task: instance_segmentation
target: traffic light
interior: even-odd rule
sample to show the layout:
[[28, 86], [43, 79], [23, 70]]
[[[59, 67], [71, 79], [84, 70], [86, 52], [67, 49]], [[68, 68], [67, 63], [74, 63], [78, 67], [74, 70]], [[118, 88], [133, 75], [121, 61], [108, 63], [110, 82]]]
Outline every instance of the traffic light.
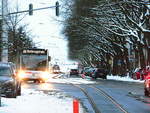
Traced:
[[33, 4], [29, 4], [29, 15], [33, 15]]
[[56, 5], [56, 16], [59, 16], [59, 2], [57, 0]]

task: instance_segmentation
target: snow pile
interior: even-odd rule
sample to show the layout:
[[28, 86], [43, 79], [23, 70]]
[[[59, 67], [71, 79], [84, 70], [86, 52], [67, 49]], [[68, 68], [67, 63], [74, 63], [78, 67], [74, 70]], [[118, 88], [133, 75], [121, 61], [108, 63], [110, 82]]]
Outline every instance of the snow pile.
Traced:
[[124, 81], [134, 82], [138, 82], [143, 83], [145, 81], [143, 80], [135, 80], [128, 76], [123, 77], [119, 76], [116, 76], [110, 75], [106, 77], [110, 80]]
[[[9, 98], [11, 99], [6, 98], [2, 98], [2, 107], [0, 107], [0, 113], [72, 113], [73, 110], [72, 105], [73, 107], [72, 103], [73, 99], [59, 93], [57, 93], [57, 95], [55, 91], [56, 97], [55, 95], [44, 94], [43, 91], [37, 91], [33, 90], [23, 89], [23, 93], [22, 96], [17, 97], [17, 99], [15, 99]], [[81, 110], [80, 113], [82, 113], [82, 109], [79, 110]]]

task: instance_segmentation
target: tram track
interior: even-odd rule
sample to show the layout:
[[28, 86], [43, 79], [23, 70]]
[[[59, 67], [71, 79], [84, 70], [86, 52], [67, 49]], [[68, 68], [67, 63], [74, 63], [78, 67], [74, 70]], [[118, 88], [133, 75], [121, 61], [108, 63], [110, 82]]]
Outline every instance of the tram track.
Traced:
[[104, 113], [100, 110], [102, 109], [99, 109], [99, 105], [98, 107], [95, 101], [92, 97], [88, 92], [86, 89], [87, 88], [92, 88], [94, 92], [95, 90], [97, 93], [96, 94], [100, 96], [104, 96], [103, 97], [108, 99], [116, 108], [117, 109], [121, 112], [119, 113], [128, 113], [128, 111], [123, 108], [113, 97], [109, 95], [103, 90], [94, 86], [88, 85], [84, 85], [85, 88], [82, 87], [82, 86], [75, 84], [71, 84], [74, 86], [80, 89], [87, 97], [87, 98], [92, 106], [95, 112], [96, 113]]
[[95, 112], [96, 113], [101, 113], [99, 109], [98, 110], [97, 106], [94, 101], [87, 92], [86, 90], [78, 85], [72, 84], [74, 86], [80, 89], [87, 97]]
[[115, 99], [106, 93], [106, 92], [99, 88], [92, 86], [88, 86], [96, 90], [97, 92], [102, 94], [107, 98], [119, 109], [121, 110], [119, 111], [122, 111], [124, 113], [128, 113], [128, 111], [123, 108]]

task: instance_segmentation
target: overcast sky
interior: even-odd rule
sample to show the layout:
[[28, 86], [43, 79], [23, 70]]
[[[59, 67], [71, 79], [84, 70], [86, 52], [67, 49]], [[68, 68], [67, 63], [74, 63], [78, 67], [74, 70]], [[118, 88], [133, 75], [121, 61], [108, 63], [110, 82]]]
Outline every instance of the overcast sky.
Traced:
[[[55, 8], [51, 8], [53, 9], [47, 9], [39, 11], [35, 11], [32, 16], [29, 16], [27, 12], [27, 16], [23, 19], [22, 23], [28, 23], [29, 25], [29, 29], [33, 30], [32, 31], [33, 37], [33, 41], [38, 44], [37, 45], [38, 47], [43, 48], [49, 49], [50, 56], [52, 56], [52, 58], [58, 61], [59, 59], [61, 62], [65, 62], [68, 60], [67, 57], [67, 42], [68, 41], [64, 40], [64, 36], [61, 33], [62, 27], [63, 26], [54, 19], [55, 18], [61, 19], [61, 15], [60, 17], [56, 17], [55, 14]], [[9, 0], [8, 4], [14, 7], [14, 5], [15, 7], [18, 1], [19, 6], [19, 10], [28, 10], [29, 4], [32, 3], [34, 9], [37, 8], [52, 6], [55, 6], [56, 1], [59, 1], [57, 0]]]

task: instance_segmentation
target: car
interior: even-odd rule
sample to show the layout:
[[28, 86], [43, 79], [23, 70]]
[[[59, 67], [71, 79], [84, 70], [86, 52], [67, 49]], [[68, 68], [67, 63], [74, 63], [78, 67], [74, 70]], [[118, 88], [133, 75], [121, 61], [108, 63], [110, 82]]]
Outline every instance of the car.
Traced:
[[95, 79], [98, 78], [108, 79], [107, 78], [107, 70], [104, 68], [94, 68], [93, 72], [91, 73], [91, 77]]
[[91, 76], [91, 74], [94, 70], [94, 68], [89, 67], [85, 67], [82, 72], [82, 74], [84, 74], [86, 76]]
[[54, 65], [52, 71], [53, 69], [53, 74], [59, 74], [60, 73], [60, 69], [59, 65]]
[[21, 83], [17, 77], [14, 68], [15, 70], [15, 68], [11, 66], [15, 66], [11, 64], [13, 63], [9, 64], [11, 63], [0, 62], [0, 81], [1, 95], [2, 97], [11, 98], [17, 98], [15, 97], [21, 95]]
[[132, 72], [132, 76], [131, 77], [136, 80], [139, 79], [140, 79], [141, 73], [142, 73], [142, 69], [138, 68], [137, 68]]
[[78, 75], [79, 74], [78, 69], [70, 69], [70, 76], [73, 75]]
[[150, 96], [150, 72], [146, 77], [144, 81], [144, 95], [146, 96]]

